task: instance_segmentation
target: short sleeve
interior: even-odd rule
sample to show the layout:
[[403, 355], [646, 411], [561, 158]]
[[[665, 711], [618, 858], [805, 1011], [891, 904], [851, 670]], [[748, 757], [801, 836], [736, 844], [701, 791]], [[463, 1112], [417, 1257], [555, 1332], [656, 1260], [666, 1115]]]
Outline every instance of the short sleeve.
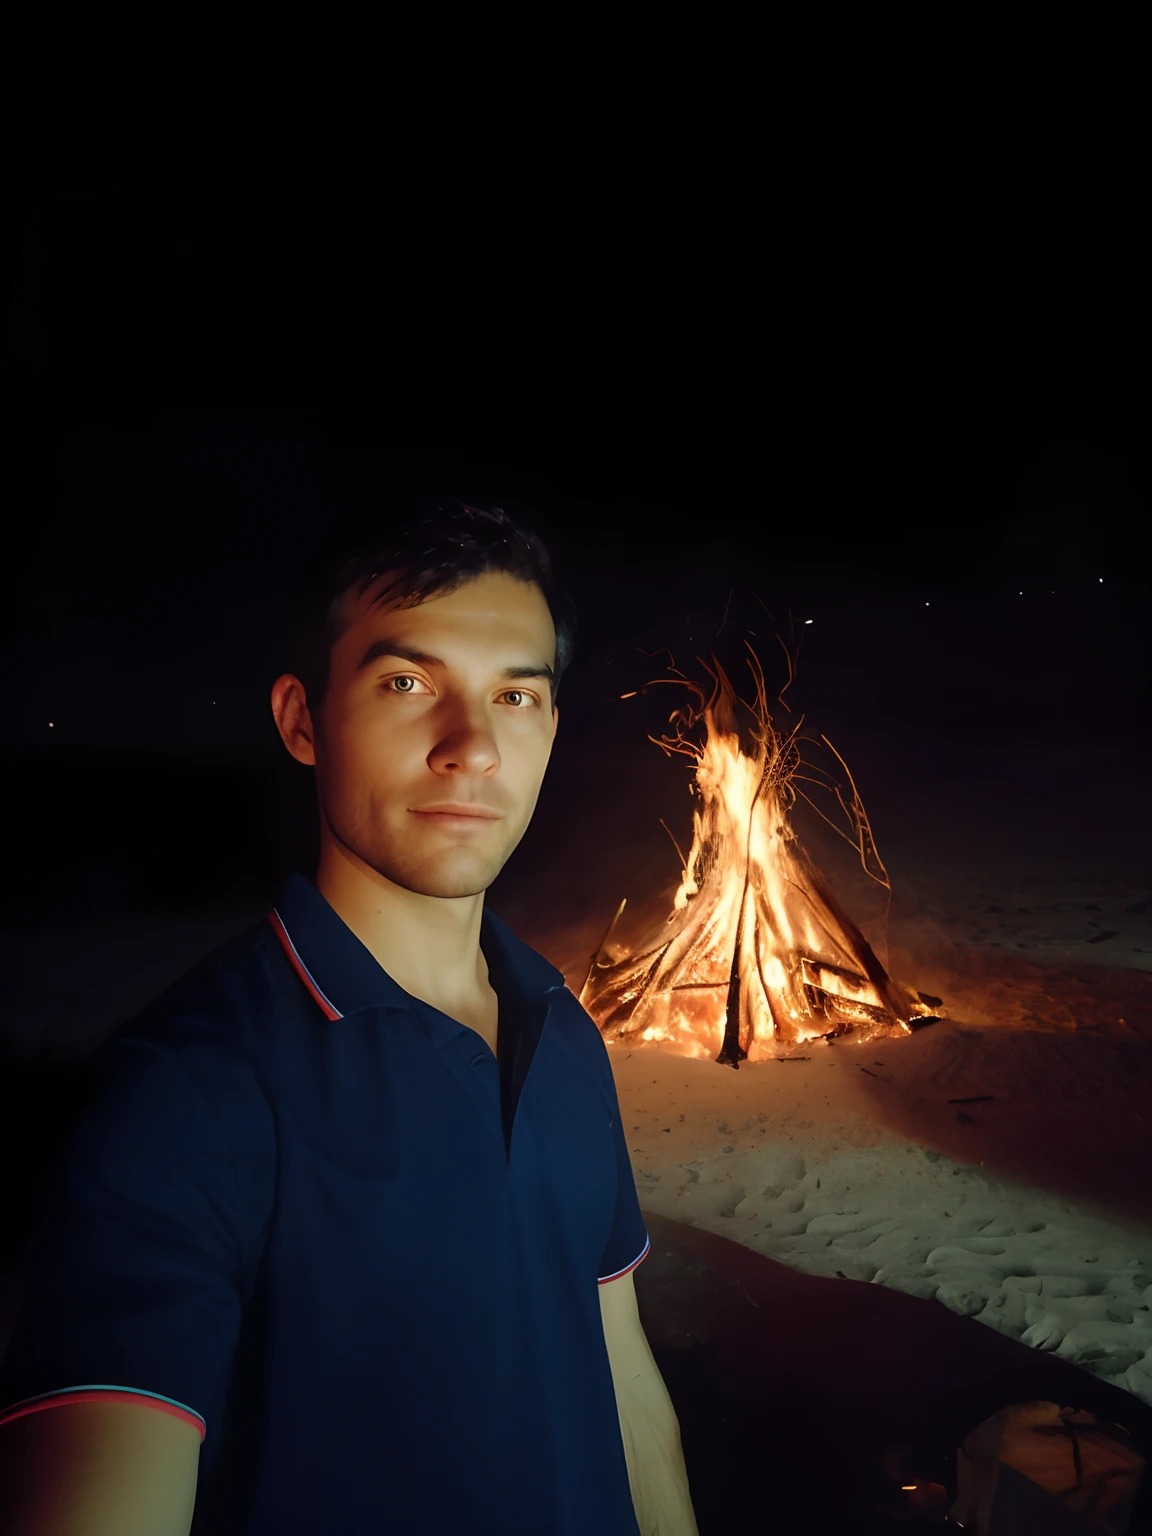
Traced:
[[616, 1279], [636, 1267], [648, 1253], [650, 1241], [640, 1208], [634, 1175], [621, 1118], [614, 1080], [611, 1076], [610, 1062], [604, 1063], [608, 1072], [612, 1112], [612, 1133], [615, 1145], [617, 1186], [615, 1216], [599, 1267], [598, 1282], [603, 1283]]
[[[242, 1174], [251, 1174], [253, 1148], [271, 1126], [270, 1112], [252, 1077], [232, 1062], [181, 1059], [168, 1044], [121, 1037], [99, 1051], [81, 1105], [48, 1179], [39, 1225], [25, 1259], [23, 1295], [0, 1371], [0, 1422], [70, 1401], [112, 1397], [150, 1401], [216, 1439], [222, 1417], [239, 1333], [246, 1273], [264, 1180], [258, 1176], [242, 1193]], [[229, 1123], [242, 1126], [239, 1145]]]

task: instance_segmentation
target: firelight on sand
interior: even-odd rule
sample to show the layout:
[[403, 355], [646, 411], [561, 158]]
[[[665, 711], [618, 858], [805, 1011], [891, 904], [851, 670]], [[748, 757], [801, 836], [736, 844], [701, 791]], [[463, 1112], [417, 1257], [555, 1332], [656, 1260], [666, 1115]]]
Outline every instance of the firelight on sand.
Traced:
[[[849, 779], [850, 795], [802, 758], [798, 744], [802, 719], [785, 735], [775, 729], [769, 713], [762, 669], [747, 641], [755, 692], [751, 704], [738, 697], [718, 660], [705, 669], [714, 681], [710, 697], [685, 677], [659, 680], [687, 687], [697, 701], [669, 716], [674, 734], [650, 738], [667, 753], [679, 752], [695, 762], [693, 838], [669, 917], [642, 940], [628, 948], [611, 940], [627, 902], [622, 903], [593, 959], [580, 998], [607, 1039], [661, 1045], [679, 1055], [705, 1057], [737, 1069], [741, 1060], [786, 1055], [808, 1040], [845, 1036], [862, 1043], [880, 1036], [909, 1035], [918, 1024], [940, 1017], [940, 1000], [913, 991], [890, 977], [862, 932], [838, 902], [798, 838], [789, 816], [799, 796], [856, 847], [866, 873], [888, 890], [888, 878], [875, 847], [867, 817], [847, 767], [825, 739]], [[803, 785], [832, 793], [849, 825], [849, 833], [823, 814]], [[739, 710], [750, 720], [741, 732]], [[703, 742], [691, 735], [702, 724]]]

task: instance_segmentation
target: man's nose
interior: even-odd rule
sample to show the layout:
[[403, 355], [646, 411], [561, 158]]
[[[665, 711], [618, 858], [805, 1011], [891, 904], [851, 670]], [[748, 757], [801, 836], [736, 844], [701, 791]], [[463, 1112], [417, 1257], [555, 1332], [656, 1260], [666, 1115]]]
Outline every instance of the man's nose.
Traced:
[[478, 775], [489, 775], [497, 770], [501, 761], [494, 737], [486, 721], [472, 714], [465, 714], [456, 718], [442, 736], [428, 757], [429, 766], [437, 773], [466, 773]]

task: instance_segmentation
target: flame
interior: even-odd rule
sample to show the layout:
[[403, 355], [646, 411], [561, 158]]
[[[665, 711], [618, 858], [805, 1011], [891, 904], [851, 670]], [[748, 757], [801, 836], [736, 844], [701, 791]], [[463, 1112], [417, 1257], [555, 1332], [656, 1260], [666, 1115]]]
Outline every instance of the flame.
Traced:
[[[741, 1059], [781, 1055], [808, 1040], [851, 1032], [856, 1040], [911, 1033], [911, 1020], [938, 1016], [938, 1001], [911, 992], [890, 977], [860, 930], [841, 907], [798, 839], [789, 817], [798, 796], [820, 812], [802, 782], [832, 790], [853, 831], [850, 836], [824, 816], [856, 848], [866, 872], [887, 889], [889, 883], [850, 773], [848, 798], [838, 786], [804, 774], [798, 743], [802, 720], [786, 735], [772, 726], [760, 663], [748, 645], [756, 696], [750, 705], [739, 699], [715, 657], [711, 697], [685, 678], [699, 705], [672, 712], [673, 736], [650, 737], [668, 753], [681, 752], [695, 762], [693, 839], [667, 921], [631, 950], [609, 943], [627, 902], [623, 900], [591, 966], [580, 997], [607, 1038], [660, 1044], [686, 1056], [707, 1056], [736, 1067]], [[751, 714], [750, 752], [742, 747], [736, 705]], [[703, 721], [703, 744], [686, 735]]]

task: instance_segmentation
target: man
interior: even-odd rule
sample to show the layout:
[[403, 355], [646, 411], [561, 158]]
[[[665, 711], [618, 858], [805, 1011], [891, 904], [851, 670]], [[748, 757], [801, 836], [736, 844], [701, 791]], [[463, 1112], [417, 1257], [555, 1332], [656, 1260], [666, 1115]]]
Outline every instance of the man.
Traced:
[[501, 514], [465, 508], [415, 525], [382, 547], [318, 570], [292, 662], [271, 688], [272, 715], [288, 752], [315, 771], [321, 846], [314, 880], [294, 875], [269, 918], [222, 947], [102, 1047], [29, 1262], [25, 1298], [0, 1375], [0, 1532], [32, 1536], [187, 1536], [187, 1532], [380, 1536], [696, 1536], [675, 1414], [639, 1324], [631, 1272], [648, 1251], [607, 1052], [597, 1029], [552, 967], [484, 909], [484, 893], [528, 828], [556, 733], [556, 690], [572, 649], [572, 626], [542, 545]]

